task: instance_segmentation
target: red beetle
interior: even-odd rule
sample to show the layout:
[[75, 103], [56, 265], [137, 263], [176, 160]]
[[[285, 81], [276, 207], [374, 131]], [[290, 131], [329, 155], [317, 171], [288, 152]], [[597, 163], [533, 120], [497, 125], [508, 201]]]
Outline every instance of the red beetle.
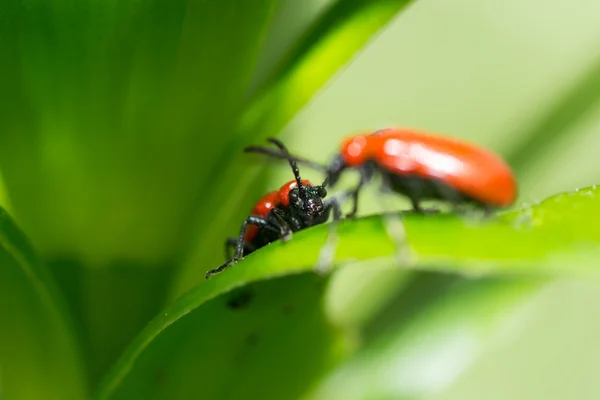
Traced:
[[229, 238], [226, 242], [226, 252], [235, 247], [235, 253], [233, 257], [220, 266], [206, 273], [207, 280], [211, 275], [221, 272], [228, 267], [234, 264], [246, 254], [250, 253], [278, 239], [288, 240], [293, 232], [326, 222], [333, 210], [333, 219], [339, 219], [342, 215], [337, 201], [334, 197], [323, 201], [327, 194], [326, 188], [327, 180], [321, 186], [315, 186], [308, 181], [301, 179], [296, 162], [292, 159], [284, 145], [276, 139], [268, 139], [273, 143], [278, 146], [281, 153], [286, 155], [296, 179], [285, 184], [277, 191], [270, 192], [263, 196], [254, 206], [249, 217], [242, 224], [239, 236], [235, 238]]
[[[293, 156], [293, 159], [310, 165], [326, 172], [328, 181], [332, 186], [336, 184], [342, 172], [349, 168], [359, 170], [361, 177], [358, 186], [349, 193], [354, 199], [352, 215], [356, 213], [359, 191], [364, 184], [370, 181], [376, 172], [381, 175], [384, 189], [394, 191], [405, 195], [410, 199], [415, 210], [421, 212], [420, 201], [428, 199], [446, 200], [455, 204], [469, 202], [488, 208], [507, 207], [513, 204], [517, 195], [517, 186], [515, 178], [509, 166], [494, 153], [463, 141], [403, 128], [388, 128], [371, 133], [359, 134], [349, 137], [342, 143], [341, 150], [327, 167]], [[286, 158], [290, 156], [261, 147], [247, 147], [246, 152], [258, 152], [280, 158]]]

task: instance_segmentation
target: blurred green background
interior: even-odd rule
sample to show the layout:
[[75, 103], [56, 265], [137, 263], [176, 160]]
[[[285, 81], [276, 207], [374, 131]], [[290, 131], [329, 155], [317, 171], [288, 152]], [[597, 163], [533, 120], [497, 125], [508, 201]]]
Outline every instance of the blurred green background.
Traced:
[[[503, 155], [514, 168], [520, 183], [519, 204], [533, 204], [552, 194], [600, 183], [600, 59], [600, 3], [590, 0], [560, 1], [512, 0], [501, 2], [466, 0], [372, 1], [297, 0], [213, 1], [64, 2], [4, 0], [0, 9], [0, 203], [15, 218], [52, 274], [40, 280], [48, 284], [66, 321], [56, 329], [66, 348], [79, 346], [62, 379], [74, 368], [89, 377], [83, 385], [95, 388], [141, 328], [164, 307], [202, 281], [204, 272], [223, 261], [222, 238], [232, 235], [259, 195], [290, 179], [289, 169], [280, 163], [269, 164], [240, 152], [246, 144], [262, 144], [266, 136], [279, 135], [294, 152], [323, 162], [333, 155], [341, 138], [354, 132], [397, 125], [439, 132], [478, 143]], [[600, 355], [594, 340], [600, 333], [593, 305], [600, 302], [600, 287], [595, 282], [559, 281], [499, 313], [503, 317], [486, 328], [485, 340], [474, 349], [462, 346], [460, 340], [431, 348], [415, 361], [414, 386], [400, 389], [409, 398], [462, 399], [535, 399], [594, 398], [600, 389], [595, 372], [600, 370]], [[333, 277], [329, 306], [349, 321], [362, 320], [362, 313], [375, 313], [408, 283], [396, 272], [374, 266], [372, 271], [351, 268]], [[26, 326], [39, 318], [36, 310], [4, 315], [0, 338], [5, 344], [20, 340], [6, 321], [19, 320]], [[382, 211], [374, 188], [361, 199], [361, 215]], [[12, 354], [0, 352], [0, 395], [5, 385], [1, 377]], [[5, 295], [2, 308], [27, 301]], [[377, 32], [345, 68], [337, 69]], [[302, 174], [319, 183], [319, 174], [307, 170]], [[70, 393], [74, 399], [89, 389], [76, 387]], [[36, 390], [19, 392], [23, 398], [36, 398]], [[407, 205], [400, 199], [390, 199], [392, 208]], [[368, 299], [364, 310], [356, 306], [358, 299]], [[316, 51], [301, 52], [306, 42]], [[427, 293], [412, 300], [426, 302]], [[22, 371], [36, 369], [24, 363]], [[24, 344], [35, 340], [21, 337]]]

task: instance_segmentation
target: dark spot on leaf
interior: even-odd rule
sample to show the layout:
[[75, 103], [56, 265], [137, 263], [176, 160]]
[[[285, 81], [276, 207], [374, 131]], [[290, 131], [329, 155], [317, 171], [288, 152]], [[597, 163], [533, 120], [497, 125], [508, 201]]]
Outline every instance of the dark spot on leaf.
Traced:
[[237, 310], [242, 309], [247, 307], [255, 295], [249, 290], [244, 290], [235, 293], [231, 296], [227, 302], [227, 306], [232, 309]]

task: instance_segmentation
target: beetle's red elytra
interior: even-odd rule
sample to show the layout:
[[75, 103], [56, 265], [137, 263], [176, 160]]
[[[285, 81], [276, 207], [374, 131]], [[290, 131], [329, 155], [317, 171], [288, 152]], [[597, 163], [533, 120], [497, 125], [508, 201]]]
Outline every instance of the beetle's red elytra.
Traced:
[[517, 183], [509, 166], [500, 158], [492, 152], [467, 142], [441, 136], [436, 136], [415, 130], [390, 128], [378, 131], [373, 134], [359, 134], [346, 139], [342, 145], [340, 154], [344, 164], [349, 167], [359, 168], [369, 162], [373, 162], [381, 169], [397, 176], [415, 176], [428, 180], [439, 181], [468, 197], [483, 204], [499, 207], [511, 206], [517, 197]]

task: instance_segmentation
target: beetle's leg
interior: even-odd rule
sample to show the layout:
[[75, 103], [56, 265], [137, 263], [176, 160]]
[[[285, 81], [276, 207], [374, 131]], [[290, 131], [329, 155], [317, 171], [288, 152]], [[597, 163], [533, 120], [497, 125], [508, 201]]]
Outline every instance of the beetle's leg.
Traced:
[[347, 194], [352, 197], [353, 204], [351, 212], [346, 215], [346, 218], [354, 218], [357, 212], [358, 208], [358, 202], [359, 194], [364, 185], [371, 179], [372, 173], [369, 169], [364, 168], [360, 170], [360, 179], [358, 184], [356, 188]]
[[233, 258], [227, 261], [220, 266], [214, 269], [210, 270], [206, 273], [205, 277], [207, 280], [210, 276], [221, 272], [225, 269], [234, 264], [243, 257], [244, 247], [245, 242], [244, 239], [245, 234], [248, 224], [254, 225], [260, 228], [270, 228], [268, 221], [261, 217], [249, 216], [243, 223], [240, 230], [240, 233], [236, 242], [235, 247], [236, 250]]
[[496, 210], [497, 209], [493, 206], [489, 205], [482, 205], [484, 216], [486, 218], [490, 218], [495, 214]]
[[[281, 210], [277, 208], [273, 208], [271, 211], [271, 215], [276, 219], [274, 221], [270, 221], [272, 225], [279, 227], [279, 233], [282, 241], [285, 242], [291, 239], [293, 234], [293, 230], [288, 223], [285, 218], [285, 213]], [[302, 227], [298, 226], [297, 229], [298, 230]]]
[[350, 197], [351, 195], [352, 201], [352, 209], [346, 216], [346, 218], [354, 218], [357, 212], [358, 208], [358, 201], [359, 195], [361, 188], [362, 184], [359, 184], [355, 189], [348, 193]]
[[418, 213], [423, 213], [424, 210], [421, 207], [419, 203], [419, 201], [417, 197], [413, 195], [410, 195], [409, 198], [410, 201], [414, 211]]

